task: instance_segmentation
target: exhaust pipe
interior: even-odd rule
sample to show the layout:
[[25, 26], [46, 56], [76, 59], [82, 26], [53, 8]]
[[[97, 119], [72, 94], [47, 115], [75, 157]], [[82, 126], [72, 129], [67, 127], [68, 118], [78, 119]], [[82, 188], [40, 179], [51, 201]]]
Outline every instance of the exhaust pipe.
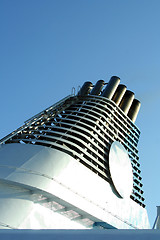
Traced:
[[105, 80], [101, 80], [97, 81], [97, 82], [93, 88], [90, 93], [90, 95], [99, 95], [103, 87], [105, 82], [103, 81]]
[[135, 123], [138, 113], [140, 109], [141, 104], [139, 100], [135, 99], [134, 99], [132, 104], [128, 113], [128, 117], [134, 122], [132, 123]]
[[121, 101], [126, 91], [126, 86], [121, 84], [120, 84], [117, 89], [114, 95], [113, 96], [112, 100], [113, 100], [118, 106]]
[[120, 78], [116, 76], [112, 76], [109, 82], [104, 90], [102, 94], [102, 96], [107, 98], [111, 100], [117, 88], [119, 83], [120, 83]]
[[90, 82], [89, 81], [85, 82], [79, 91], [77, 95], [80, 96], [84, 96], [89, 94], [93, 86], [94, 85]]
[[121, 101], [119, 106], [123, 112], [127, 115], [131, 106], [132, 103], [134, 99], [134, 93], [128, 90], [127, 90], [124, 95]]

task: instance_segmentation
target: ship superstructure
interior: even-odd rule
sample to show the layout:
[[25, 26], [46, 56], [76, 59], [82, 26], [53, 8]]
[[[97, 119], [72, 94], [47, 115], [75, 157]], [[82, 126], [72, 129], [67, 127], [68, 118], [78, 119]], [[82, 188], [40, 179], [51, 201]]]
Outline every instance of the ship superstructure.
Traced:
[[[83, 227], [88, 228], [92, 227], [96, 222], [101, 222], [105, 223], [106, 228], [127, 228], [131, 229], [140, 228], [149, 228], [149, 224], [144, 201], [142, 180], [137, 146], [140, 134], [140, 130], [134, 125], [140, 106], [140, 102], [134, 98], [134, 93], [126, 89], [126, 86], [122, 85], [119, 78], [114, 76], [107, 84], [101, 79], [94, 85], [90, 82], [85, 82], [81, 88], [77, 95], [71, 95], [26, 121], [24, 125], [1, 140], [0, 157], [0, 183], [1, 191], [0, 205], [2, 208], [0, 219], [2, 228], [79, 228]], [[129, 177], [133, 178], [133, 184], [130, 185], [131, 195], [121, 194], [127, 192], [128, 185], [119, 187], [116, 180], [122, 178], [126, 174], [129, 168], [127, 164], [131, 165], [131, 173]], [[122, 162], [118, 154], [121, 149], [121, 156], [128, 155], [129, 163], [124, 162], [121, 170], [121, 174], [117, 171], [113, 178], [111, 150], [116, 152], [117, 160], [114, 159], [115, 168], [120, 169], [118, 164]], [[19, 210], [15, 211], [15, 207], [19, 202]], [[126, 175], [126, 183], [129, 176]], [[122, 192], [118, 189], [122, 188]]]

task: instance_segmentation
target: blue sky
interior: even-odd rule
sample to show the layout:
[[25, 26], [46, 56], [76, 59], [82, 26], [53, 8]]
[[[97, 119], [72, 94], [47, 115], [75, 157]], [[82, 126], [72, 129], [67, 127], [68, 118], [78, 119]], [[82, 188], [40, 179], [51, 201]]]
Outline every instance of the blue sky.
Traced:
[[142, 104], [140, 112], [137, 119], [136, 124], [141, 129], [141, 136], [139, 144], [139, 152], [145, 195], [147, 208], [151, 225], [152, 227], [156, 214], [156, 206], [160, 204], [160, 195], [158, 187], [160, 179], [159, 171], [160, 167], [159, 146], [160, 148], [160, 129], [159, 125], [160, 111], [160, 80], [160, 1], [158, 0], [82, 0], [0, 0], [0, 81], [1, 107], [0, 130], [0, 139], [21, 125], [25, 120], [64, 97], [70, 94], [72, 87], [77, 88], [85, 82], [89, 80], [94, 83], [100, 79], [109, 80], [112, 75], [116, 75], [121, 78], [121, 82], [134, 92], [136, 97], [140, 100]]

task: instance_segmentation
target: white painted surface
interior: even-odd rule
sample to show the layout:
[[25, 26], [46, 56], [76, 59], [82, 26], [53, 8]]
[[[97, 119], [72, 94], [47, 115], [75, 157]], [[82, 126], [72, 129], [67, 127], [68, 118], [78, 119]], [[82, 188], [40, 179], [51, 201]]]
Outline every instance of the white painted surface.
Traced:
[[[55, 228], [64, 228], [61, 220], [59, 221], [49, 202], [42, 204], [40, 197], [50, 198], [57, 201], [64, 206], [68, 204], [70, 208], [78, 212], [95, 221], [102, 221], [110, 224], [117, 228], [133, 228], [133, 226], [140, 228], [150, 228], [146, 211], [146, 210], [141, 207], [130, 199], [122, 199], [117, 197], [113, 192], [109, 183], [102, 179], [73, 158], [66, 154], [57, 150], [41, 146], [17, 144], [9, 144], [1, 146], [0, 150], [0, 201], [0, 219], [1, 227], [9, 225], [9, 227], [20, 228]], [[67, 219], [63, 215], [63, 221], [67, 223], [69, 228], [82, 228], [82, 226]]]

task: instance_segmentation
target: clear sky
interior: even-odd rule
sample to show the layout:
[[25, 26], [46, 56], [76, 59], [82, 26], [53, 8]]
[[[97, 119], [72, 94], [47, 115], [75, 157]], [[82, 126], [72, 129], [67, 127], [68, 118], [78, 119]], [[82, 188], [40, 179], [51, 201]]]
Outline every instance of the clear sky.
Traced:
[[135, 92], [136, 97], [141, 101], [142, 105], [137, 119], [136, 124], [141, 130], [141, 136], [139, 144], [139, 152], [146, 202], [148, 212], [151, 225], [152, 227], [156, 214], [156, 206], [160, 204], [160, 192], [158, 187], [160, 180], [160, 158], [159, 154], [160, 142], [160, 125], [159, 125], [160, 113], [160, 0], [114, 0], [0, 0], [0, 87], [1, 107], [0, 130], [0, 139], [23, 124], [24, 121], [64, 97], [70, 94], [72, 87], [78, 88], [78, 86], [89, 80], [94, 83], [100, 79], [109, 80], [112, 75], [118, 75], [121, 79], [121, 83], [126, 85], [131, 91]]

